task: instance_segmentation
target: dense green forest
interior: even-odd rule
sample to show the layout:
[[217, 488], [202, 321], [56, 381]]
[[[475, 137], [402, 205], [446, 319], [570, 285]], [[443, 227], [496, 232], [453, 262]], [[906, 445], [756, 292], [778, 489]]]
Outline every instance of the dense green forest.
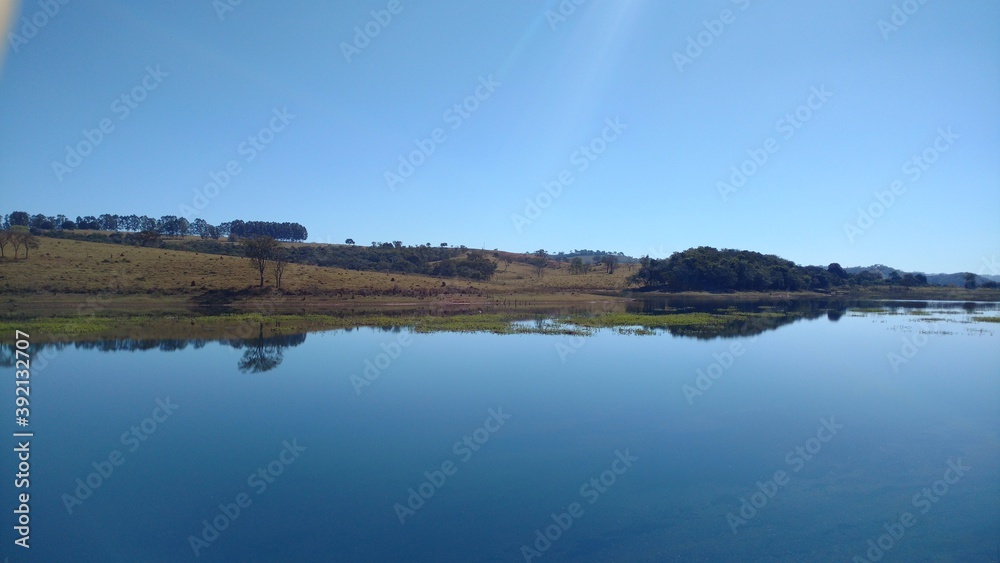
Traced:
[[698, 247], [675, 253], [663, 260], [641, 258], [639, 271], [629, 278], [632, 283], [640, 286], [671, 291], [780, 291], [825, 290], [839, 286], [861, 286], [884, 285], [921, 286], [928, 284], [924, 274], [906, 274], [884, 279], [879, 273], [866, 271], [850, 274], [836, 262], [825, 268], [817, 266], [801, 266], [774, 255], [767, 255], [752, 251]]
[[148, 239], [154, 236], [180, 236], [193, 235], [208, 239], [218, 239], [222, 237], [243, 237], [268, 236], [281, 241], [304, 241], [309, 237], [306, 228], [300, 224], [292, 222], [248, 221], [237, 219], [213, 225], [200, 218], [190, 221], [186, 218], [170, 215], [154, 218], [144, 215], [103, 214], [99, 216], [77, 216], [75, 220], [63, 215], [47, 216], [43, 214], [32, 215], [23, 211], [16, 211], [0, 217], [0, 227], [4, 230], [20, 226], [38, 231], [59, 232], [72, 232], [78, 230], [98, 230], [128, 234], [144, 233], [142, 238]]

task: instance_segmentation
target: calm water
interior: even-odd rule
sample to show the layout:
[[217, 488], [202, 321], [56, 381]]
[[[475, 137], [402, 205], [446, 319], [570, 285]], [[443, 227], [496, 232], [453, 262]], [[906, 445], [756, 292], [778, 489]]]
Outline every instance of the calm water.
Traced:
[[[665, 333], [637, 337], [608, 329], [586, 338], [541, 335], [429, 334], [363, 329], [250, 342], [124, 342], [31, 349], [50, 358], [36, 361], [32, 378], [30, 551], [13, 546], [15, 444], [8, 433], [4, 459], [5, 555], [12, 561], [184, 561], [252, 561], [801, 561], [805, 560], [996, 561], [1000, 533], [1000, 325], [970, 319], [1000, 314], [995, 304], [891, 303], [888, 314], [840, 310], [719, 339]], [[643, 309], [655, 312], [668, 304], [647, 303]]]

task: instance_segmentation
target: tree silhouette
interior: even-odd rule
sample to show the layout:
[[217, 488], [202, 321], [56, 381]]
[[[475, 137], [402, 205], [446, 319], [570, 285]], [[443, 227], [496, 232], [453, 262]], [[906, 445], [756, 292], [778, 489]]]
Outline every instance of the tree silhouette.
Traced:
[[268, 260], [271, 260], [278, 247], [276, 241], [272, 238], [268, 236], [257, 236], [243, 241], [243, 254], [259, 272], [260, 282], [259, 286], [263, 288], [264, 282], [264, 276]]

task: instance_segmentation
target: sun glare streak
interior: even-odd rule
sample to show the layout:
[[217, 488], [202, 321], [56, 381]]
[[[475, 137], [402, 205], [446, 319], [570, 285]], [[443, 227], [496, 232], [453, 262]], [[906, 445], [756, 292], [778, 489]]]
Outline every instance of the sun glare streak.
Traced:
[[597, 109], [613, 85], [624, 52], [632, 37], [631, 32], [642, 14], [643, 1], [629, 1], [611, 5], [586, 3], [579, 6], [555, 32], [568, 31], [561, 58], [556, 64], [565, 69], [564, 75], [575, 83], [574, 96], [565, 100], [559, 111], [565, 118], [565, 125], [551, 132], [547, 145], [553, 155], [563, 153], [593, 135], [592, 129], [599, 128], [605, 119], [617, 117], [613, 115], [598, 114]]
[[[18, 12], [17, 7], [20, 0], [0, 0], [0, 34], [5, 39], [14, 23], [14, 15]], [[2, 75], [7, 45], [7, 40], [0, 43], [0, 77]]]

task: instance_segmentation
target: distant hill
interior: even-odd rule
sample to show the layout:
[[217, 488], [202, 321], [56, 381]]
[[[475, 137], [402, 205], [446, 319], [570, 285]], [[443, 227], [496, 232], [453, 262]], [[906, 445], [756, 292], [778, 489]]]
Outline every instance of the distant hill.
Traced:
[[[919, 273], [923, 273], [926, 277], [929, 284], [935, 285], [963, 287], [965, 282], [964, 273], [938, 273], [934, 274], [921, 272], [908, 272], [897, 269], [881, 264], [877, 264], [865, 267], [849, 267], [844, 270], [853, 275], [865, 271], [878, 273], [883, 278], [888, 278], [892, 272], [896, 272], [901, 276], [908, 273], [914, 274]], [[996, 275], [989, 276], [977, 275], [977, 284], [981, 285], [983, 282], [988, 281], [1000, 282], [1000, 276]]]
[[559, 261], [568, 261], [575, 257], [579, 257], [586, 263], [597, 264], [606, 255], [613, 255], [617, 257], [619, 263], [638, 263], [639, 259], [626, 255], [621, 252], [580, 249], [576, 249], [571, 252], [559, 252], [551, 255], [552, 258]]

